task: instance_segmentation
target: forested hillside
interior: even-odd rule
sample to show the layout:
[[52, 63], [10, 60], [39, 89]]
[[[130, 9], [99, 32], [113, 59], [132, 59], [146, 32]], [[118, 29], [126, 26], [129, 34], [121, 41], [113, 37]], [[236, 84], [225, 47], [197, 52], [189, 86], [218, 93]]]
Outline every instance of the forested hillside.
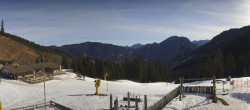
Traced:
[[173, 69], [175, 72], [174, 74], [176, 78], [179, 76], [184, 76], [188, 78], [199, 77], [209, 77], [213, 74], [220, 78], [230, 76], [236, 77], [245, 76], [250, 76], [250, 43], [249, 45], [250, 39], [250, 26], [246, 26], [238, 29], [231, 29], [227, 31], [225, 31], [220, 34], [216, 36], [208, 43], [195, 51], [189, 56], [185, 59]]
[[57, 49], [60, 49], [76, 57], [89, 56], [93, 58], [94, 59], [98, 58], [104, 60], [110, 60], [119, 61], [123, 60], [126, 56], [131, 56], [133, 53], [133, 49], [126, 47], [119, 46], [111, 44], [106, 44], [95, 42], [84, 42], [86, 43], [74, 44], [61, 46], [61, 47]]
[[[96, 59], [94, 60], [87, 56], [86, 57], [76, 58], [73, 61], [71, 65], [75, 71], [80, 73], [94, 78], [96, 77], [103, 78], [105, 73], [109, 73], [108, 80], [127, 79], [142, 82], [147, 82], [166, 81], [170, 81], [171, 79], [171, 72], [167, 65], [164, 64], [158, 61], [153, 61], [145, 62], [145, 60], [143, 56], [136, 56], [133, 58], [125, 58], [125, 59], [122, 63], [120, 62], [115, 62], [111, 60], [104, 60]], [[67, 66], [67, 63], [65, 62], [64, 66]]]

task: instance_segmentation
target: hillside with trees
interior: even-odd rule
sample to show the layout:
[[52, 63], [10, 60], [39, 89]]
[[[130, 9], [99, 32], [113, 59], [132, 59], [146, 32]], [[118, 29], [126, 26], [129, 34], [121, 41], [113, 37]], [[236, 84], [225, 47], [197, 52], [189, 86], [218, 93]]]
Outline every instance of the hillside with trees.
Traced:
[[171, 71], [168, 67], [168, 65], [166, 65], [158, 61], [151, 61], [146, 63], [144, 57], [139, 55], [133, 58], [133, 59], [129, 58], [125, 58], [125, 59], [122, 63], [120, 62], [115, 62], [111, 60], [104, 60], [96, 59], [94, 60], [87, 56], [79, 58], [75, 58], [72, 62], [71, 67], [77, 72], [83, 75], [84, 75], [95, 78], [96, 77], [103, 78], [105, 73], [109, 73], [108, 79], [111, 80], [123, 79], [127, 79], [140, 82], [148, 82], [167, 81], [171, 81]]
[[60, 49], [76, 57], [89, 56], [93, 58], [93, 59], [100, 58], [98, 59], [108, 60], [121, 61], [127, 56], [131, 56], [133, 53], [133, 49], [126, 47], [119, 46], [111, 44], [106, 44], [95, 42], [84, 42], [86, 43], [74, 44], [68, 45], [64, 45], [57, 49]]
[[199, 46], [194, 45], [188, 38], [184, 37], [173, 36], [171, 37], [170, 37], [160, 43], [158, 43], [148, 44], [143, 47], [136, 50], [136, 53], [139, 54], [144, 55], [145, 59], [149, 60], [150, 61], [155, 61], [153, 60], [159, 61], [166, 64], [170, 64], [170, 63], [187, 55], [196, 49]]
[[175, 77], [176, 78], [180, 76], [183, 76], [187, 78], [202, 78], [211, 77], [212, 74], [214, 74], [219, 78], [226, 77], [230, 76], [235, 77], [250, 76], [250, 43], [249, 45], [250, 39], [250, 26], [246, 26], [238, 29], [231, 29], [227, 31], [225, 31], [220, 34], [216, 36], [208, 43], [198, 49], [191, 54], [187, 57], [183, 61], [173, 68]]

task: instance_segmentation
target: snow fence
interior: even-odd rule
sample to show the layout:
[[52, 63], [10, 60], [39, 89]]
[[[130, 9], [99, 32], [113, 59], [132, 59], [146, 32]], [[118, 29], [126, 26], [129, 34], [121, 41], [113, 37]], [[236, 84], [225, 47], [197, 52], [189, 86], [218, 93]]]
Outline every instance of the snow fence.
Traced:
[[179, 87], [176, 88], [163, 97], [161, 98], [163, 99], [161, 99], [155, 103], [153, 104], [155, 105], [153, 105], [147, 108], [149, 109], [146, 110], [161, 110], [173, 99], [179, 95]]

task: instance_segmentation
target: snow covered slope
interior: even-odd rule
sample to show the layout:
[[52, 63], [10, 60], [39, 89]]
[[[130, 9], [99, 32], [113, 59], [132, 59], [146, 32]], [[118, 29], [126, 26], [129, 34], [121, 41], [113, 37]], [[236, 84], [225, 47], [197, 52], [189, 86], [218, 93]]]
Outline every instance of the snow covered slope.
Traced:
[[[47, 81], [46, 84], [46, 97], [47, 101], [51, 100], [64, 105], [71, 108], [75, 110], [88, 110], [105, 109], [109, 109], [109, 96], [86, 96], [86, 95], [95, 93], [94, 79], [86, 77], [86, 81], [81, 80], [77, 80], [75, 74], [71, 73], [67, 73], [63, 75], [55, 76], [55, 80]], [[107, 94], [107, 83], [108, 85], [108, 94], [112, 93], [114, 100], [117, 96], [120, 104], [126, 104], [127, 102], [121, 100], [127, 92], [129, 92], [136, 95], [139, 94], [141, 95], [141, 99], [143, 99], [143, 95], [148, 95], [148, 105], [151, 105], [173, 89], [177, 87], [178, 85], [167, 83], [138, 83], [130, 81], [125, 80], [115, 81], [116, 82], [110, 81], [107, 82], [102, 80], [101, 83], [100, 92]], [[44, 83], [34, 84], [27, 84], [23, 82], [14, 80], [3, 80], [0, 84], [0, 99], [3, 103], [5, 109], [7, 110], [12, 108], [16, 108], [41, 103], [43, 103], [44, 99], [43, 91]], [[143, 107], [143, 103], [139, 103], [139, 107], [141, 108]], [[130, 105], [135, 105], [132, 101]]]
[[[164, 110], [174, 109], [177, 110], [189, 109], [196, 110], [250, 110], [250, 80], [249, 76], [244, 78], [233, 78], [234, 82], [234, 87], [230, 86], [230, 82], [228, 81], [224, 86], [224, 88], [226, 92], [223, 92], [223, 85], [222, 83], [218, 83], [216, 84], [217, 90], [217, 97], [224, 99], [225, 101], [229, 103], [229, 106], [226, 106], [219, 102], [217, 103], [212, 103], [211, 96], [212, 95], [204, 94], [196, 94], [186, 93], [185, 96], [182, 101], [179, 101], [179, 98], [177, 97], [168, 104], [165, 106]], [[191, 83], [187, 83], [183, 85], [185, 86], [212, 86], [211, 81], [212, 83], [212, 80], [209, 80], [205, 81], [199, 81]], [[222, 80], [227, 81], [224, 79], [219, 79]], [[225, 93], [229, 93], [226, 96]]]
[[[109, 109], [109, 96], [88, 96], [89, 94], [93, 94], [95, 91], [94, 80], [96, 79], [86, 77], [85, 81], [77, 79], [75, 73], [65, 73], [67, 74], [55, 76], [53, 80], [46, 82], [46, 97], [47, 101], [51, 100], [71, 108], [75, 110], [86, 110]], [[181, 102], [177, 97], [165, 106], [164, 110], [175, 109], [179, 110], [183, 109], [202, 110], [206, 109], [209, 110], [236, 110], [234, 109], [243, 110], [250, 110], [250, 77], [247, 78], [234, 78], [235, 83], [234, 88], [230, 86], [229, 82], [225, 83], [225, 88], [229, 94], [227, 95], [220, 95], [219, 96], [220, 92], [218, 92], [218, 96], [226, 100], [230, 105], [228, 106], [223, 105], [220, 103], [212, 103], [209, 95], [201, 94], [187, 94], [186, 95]], [[119, 105], [127, 105], [127, 102], [121, 100], [127, 92], [129, 92], [136, 95], [140, 95], [143, 101], [143, 95], [147, 95], [148, 99], [148, 106], [151, 106], [169, 92], [180, 85], [174, 84], [161, 82], [155, 83], [139, 83], [126, 80], [110, 81], [105, 81], [101, 80], [101, 84], [100, 91], [102, 93], [107, 94], [107, 85], [108, 87], [108, 94], [112, 93], [113, 99], [118, 98], [119, 102]], [[32, 105], [44, 102], [44, 95], [43, 91], [44, 83], [34, 84], [28, 84], [20, 81], [12, 80], [5, 80], [3, 78], [0, 84], [0, 99], [3, 103], [5, 110]], [[211, 86], [211, 80], [207, 81], [201, 81], [190, 83], [185, 83], [184, 86]], [[222, 84], [218, 82], [217, 87], [218, 91], [222, 91]], [[142, 109], [143, 107], [143, 102], [139, 102], [139, 108]], [[131, 102], [132, 107], [135, 102]]]

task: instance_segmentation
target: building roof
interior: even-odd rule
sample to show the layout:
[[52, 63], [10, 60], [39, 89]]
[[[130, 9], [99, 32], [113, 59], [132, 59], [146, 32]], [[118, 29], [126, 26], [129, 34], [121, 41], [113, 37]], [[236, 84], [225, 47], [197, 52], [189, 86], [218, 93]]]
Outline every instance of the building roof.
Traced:
[[59, 65], [51, 62], [48, 62], [44, 63], [39, 63], [27, 65], [10, 66], [5, 66], [4, 69], [7, 69], [10, 73], [18, 75], [22, 75], [33, 72], [33, 71], [42, 70], [44, 68], [59, 69], [60, 67]]

